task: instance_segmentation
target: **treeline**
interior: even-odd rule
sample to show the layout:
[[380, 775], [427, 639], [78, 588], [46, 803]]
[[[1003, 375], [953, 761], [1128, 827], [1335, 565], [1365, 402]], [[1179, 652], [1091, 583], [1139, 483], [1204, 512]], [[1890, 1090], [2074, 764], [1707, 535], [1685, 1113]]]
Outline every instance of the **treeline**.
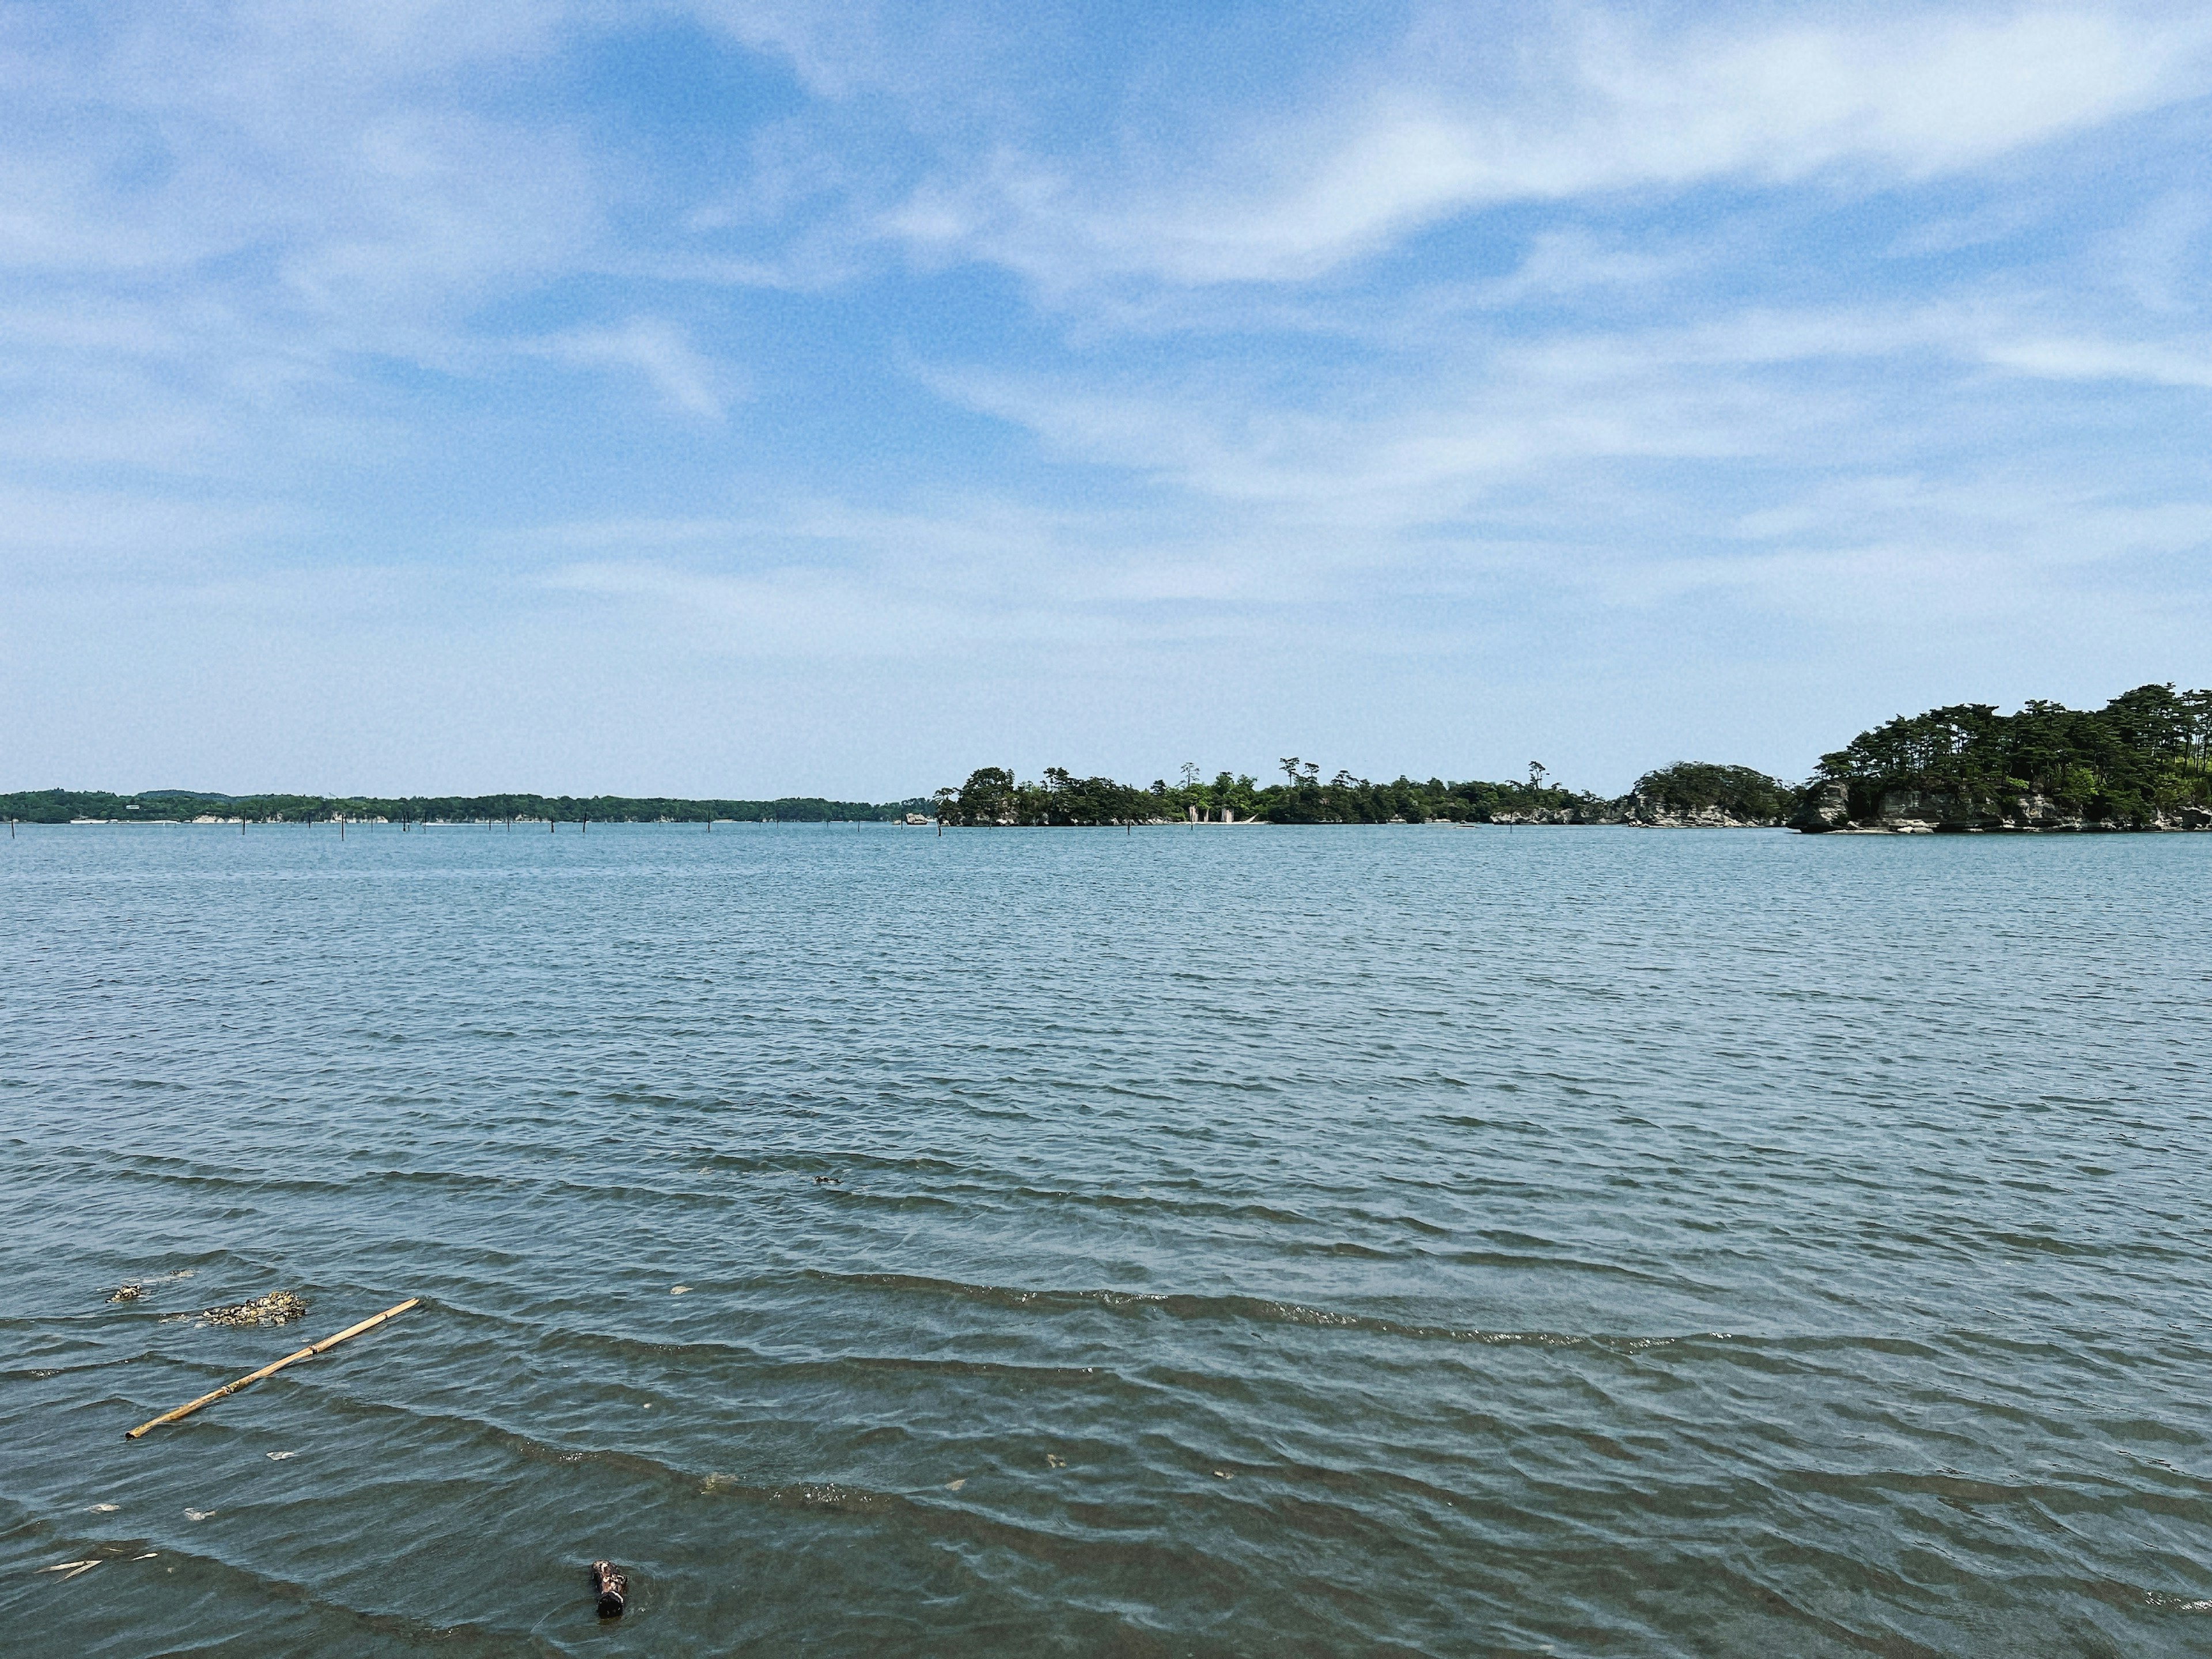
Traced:
[[1796, 791], [1778, 781], [1746, 767], [1684, 762], [1644, 775], [1629, 796], [1611, 799], [1548, 783], [1542, 766], [1533, 764], [1527, 781], [1454, 782], [1437, 778], [1375, 782], [1342, 770], [1325, 781], [1317, 764], [1291, 756], [1282, 760], [1283, 782], [1261, 784], [1251, 775], [1222, 772], [1208, 783], [1188, 766], [1176, 784], [1158, 779], [1146, 788], [1048, 767], [1039, 781], [1020, 782], [1006, 768], [979, 768], [960, 787], [939, 790], [934, 810], [944, 823], [958, 826], [1084, 826], [1200, 819], [1289, 824], [1342, 824], [1446, 822], [1620, 823], [1715, 811], [1748, 822], [1778, 822], [1795, 806]]
[[774, 800], [701, 800], [656, 798], [544, 796], [522, 793], [463, 797], [332, 797], [276, 793], [241, 796], [170, 789], [125, 796], [106, 792], [51, 789], [0, 795], [0, 816], [27, 823], [67, 823], [77, 819], [185, 823], [204, 816], [259, 823], [383, 820], [397, 823], [503, 821], [703, 823], [715, 819], [805, 823], [898, 821], [909, 812], [929, 812], [934, 805], [926, 797], [885, 804], [834, 801], [817, 798], [784, 798]]
[[1893, 720], [1821, 758], [1815, 783], [1841, 787], [1855, 819], [1881, 813], [1884, 798], [1899, 790], [1922, 791], [1995, 812], [2023, 796], [2034, 796], [2060, 810], [2112, 824], [2144, 825], [2186, 810], [2212, 807], [2212, 690], [2177, 691], [2171, 684], [2148, 684], [2121, 694], [2097, 710], [2076, 710], [2047, 701], [2032, 701], [2008, 716], [1985, 704], [1954, 705]]
[[1629, 795], [1615, 804], [1632, 812], [1640, 809], [1656, 814], [1688, 815], [1715, 811], [1745, 821], [1777, 822], [1789, 816], [1802, 800], [1802, 790], [1747, 766], [1683, 762], [1644, 775]]
[[1178, 783], [1157, 779], [1146, 788], [1050, 767], [1038, 781], [1020, 782], [1005, 768], [980, 768], [962, 786], [938, 790], [934, 810], [947, 825], [1101, 825], [1200, 819], [1313, 824], [1450, 822], [1486, 823], [1798, 824], [1824, 830], [1880, 820], [1905, 790], [1941, 799], [1942, 827], [2203, 827], [2212, 811], [2212, 692], [2152, 684], [2128, 691], [2092, 711], [2035, 700], [2009, 716], [1986, 704], [1960, 704], [1892, 720], [1822, 758], [1813, 779], [1793, 785], [1746, 766], [1682, 761], [1644, 775], [1627, 795], [1610, 799], [1557, 787], [1534, 763], [1526, 781], [1451, 782], [1437, 778], [1376, 782], [1341, 771], [1324, 781], [1316, 763], [1285, 757], [1280, 783], [1224, 772], [1207, 783], [1187, 765]]
[[1201, 819], [1295, 824], [1363, 824], [1424, 822], [1597, 823], [1694, 822], [1844, 828], [1880, 818], [1901, 790], [1943, 799], [1948, 827], [2032, 827], [2071, 817], [2074, 827], [2199, 826], [2212, 814], [2212, 691], [2151, 684], [2126, 692], [2093, 711], [2036, 700], [2009, 716], [1984, 703], [1954, 705], [1890, 720], [1821, 758], [1814, 779], [1795, 786], [1746, 766], [1683, 761], [1645, 774], [1627, 795], [1611, 799], [1559, 787], [1534, 762], [1525, 781], [1370, 781], [1341, 769], [1325, 780], [1317, 763], [1285, 757], [1279, 782], [1223, 771], [1208, 782], [1187, 764], [1178, 781], [1140, 787], [1051, 767], [1032, 782], [1001, 768], [982, 768], [932, 797], [878, 804], [811, 798], [736, 800], [528, 795], [383, 798], [155, 791], [130, 795], [56, 789], [0, 795], [0, 816], [27, 823], [79, 820], [187, 821], [203, 816], [260, 823], [380, 819], [393, 823], [504, 821], [700, 823], [716, 819], [821, 823], [887, 822], [920, 812], [956, 826], [1115, 825]]

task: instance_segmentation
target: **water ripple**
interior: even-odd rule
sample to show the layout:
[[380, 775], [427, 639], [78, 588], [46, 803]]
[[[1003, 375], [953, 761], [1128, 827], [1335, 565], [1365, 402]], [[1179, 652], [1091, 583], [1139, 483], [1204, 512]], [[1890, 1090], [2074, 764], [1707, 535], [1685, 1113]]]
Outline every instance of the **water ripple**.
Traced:
[[[710, 836], [647, 827], [564, 836], [30, 830], [0, 860], [0, 1620], [56, 1653], [1588, 1654], [2198, 1654], [2212, 1644], [2212, 1370], [2201, 1149], [2212, 1132], [2212, 917], [2199, 836], [2063, 842], [1370, 830], [933, 835], [763, 826]], [[285, 1334], [204, 1326], [196, 1310], [285, 1288], [307, 1298], [315, 1336], [416, 1294], [404, 1319], [136, 1443], [121, 1429], [275, 1357]], [[633, 1573], [630, 1614], [602, 1627], [581, 1574], [602, 1553]]]

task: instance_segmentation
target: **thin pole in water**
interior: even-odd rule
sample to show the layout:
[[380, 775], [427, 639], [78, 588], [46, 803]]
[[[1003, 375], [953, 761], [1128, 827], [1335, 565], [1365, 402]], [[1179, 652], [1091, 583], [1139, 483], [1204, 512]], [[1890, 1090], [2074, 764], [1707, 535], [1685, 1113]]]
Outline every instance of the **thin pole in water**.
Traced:
[[137, 1440], [155, 1427], [177, 1421], [207, 1405], [225, 1397], [302, 1359], [316, 1357], [344, 1341], [379, 1326], [420, 1304], [419, 1298], [410, 1297], [404, 1302], [317, 1343], [313, 1343], [178, 1408], [125, 1431], [125, 1437]]

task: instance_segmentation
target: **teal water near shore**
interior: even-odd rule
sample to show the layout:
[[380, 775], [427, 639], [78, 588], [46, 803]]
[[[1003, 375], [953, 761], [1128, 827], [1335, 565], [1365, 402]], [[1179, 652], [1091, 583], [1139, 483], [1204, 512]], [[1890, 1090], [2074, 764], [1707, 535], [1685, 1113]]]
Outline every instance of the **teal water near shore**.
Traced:
[[[2178, 1655], [2212, 1652], [2212, 1242], [2205, 1149], [2212, 1117], [2212, 839], [1880, 838], [1591, 829], [933, 831], [871, 826], [515, 831], [48, 828], [0, 842], [0, 1649], [52, 1654]], [[132, 1424], [411, 1294], [422, 1309], [138, 1443]], [[311, 1302], [304, 1325], [235, 1331], [178, 1316], [283, 1288]], [[583, 1564], [605, 1554], [635, 1574], [629, 1615], [594, 1619]]]

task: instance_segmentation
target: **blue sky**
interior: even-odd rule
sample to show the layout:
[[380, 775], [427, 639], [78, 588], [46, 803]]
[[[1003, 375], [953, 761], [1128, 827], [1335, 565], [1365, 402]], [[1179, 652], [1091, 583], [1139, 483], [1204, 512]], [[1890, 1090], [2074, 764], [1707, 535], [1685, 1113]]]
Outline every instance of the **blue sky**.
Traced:
[[1372, 775], [1510, 776], [1538, 757], [1565, 782], [1610, 791], [1675, 757], [1741, 761], [1791, 776], [1870, 722], [1944, 701], [2100, 700], [2145, 680], [2206, 684], [2212, 604], [2212, 12], [2181, 6], [935, 5], [543, 3], [91, 6], [44, 0], [0, 12], [0, 786], [906, 795], [994, 763], [1150, 778], [1304, 757]]

